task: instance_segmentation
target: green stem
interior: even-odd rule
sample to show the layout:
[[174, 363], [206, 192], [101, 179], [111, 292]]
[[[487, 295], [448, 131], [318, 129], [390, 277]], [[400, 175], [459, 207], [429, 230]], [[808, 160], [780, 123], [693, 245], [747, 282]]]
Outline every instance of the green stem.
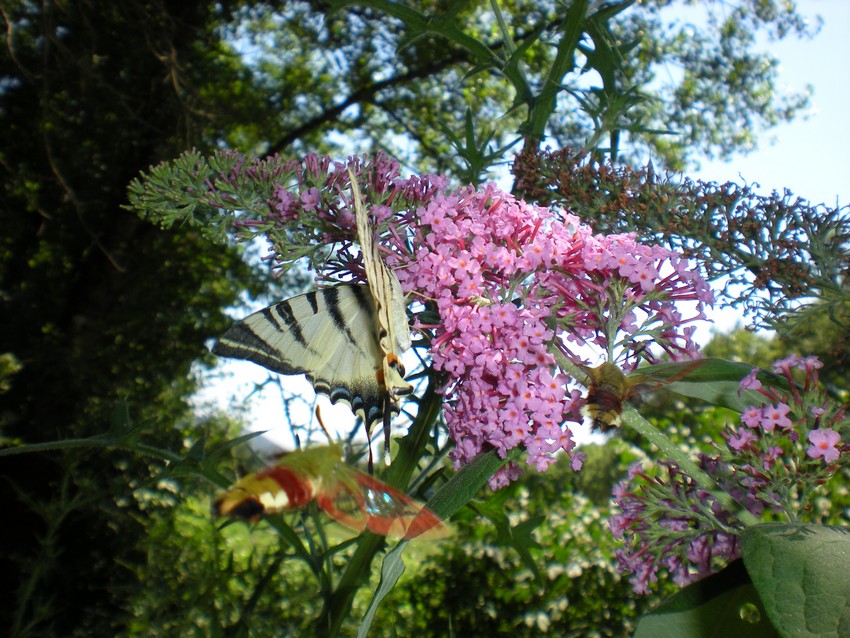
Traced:
[[643, 417], [631, 406], [627, 404], [623, 408], [622, 419], [624, 424], [630, 427], [658, 448], [661, 453], [677, 465], [702, 488], [711, 493], [714, 498], [730, 511], [737, 511], [737, 518], [747, 526], [755, 525], [759, 523], [758, 519], [736, 501], [730, 494], [723, 492], [711, 477], [707, 474], [671, 441]]
[[62, 450], [76, 448], [97, 448], [120, 449], [172, 462], [177, 462], [183, 460], [180, 455], [164, 449], [140, 443], [129, 445], [107, 435], [99, 435], [93, 437], [55, 441], [9, 447], [0, 449], [0, 457], [31, 453]]
[[[316, 624], [316, 635], [334, 637], [338, 635], [346, 618], [350, 613], [354, 598], [359, 588], [368, 583], [372, 562], [375, 556], [382, 548], [385, 542], [385, 537], [366, 532], [362, 537], [334, 592], [325, 600], [325, 604]], [[407, 486], [425, 450], [433, 424], [441, 409], [442, 399], [436, 392], [436, 382], [432, 376], [421, 402], [417, 416], [408, 433], [400, 443], [399, 451], [385, 478], [388, 484], [403, 489]]]
[[509, 30], [499, 6], [498, 0], [491, 0], [490, 5], [499, 27], [504, 45], [507, 54], [506, 58], [510, 58], [516, 50]]
[[[32, 635], [38, 625], [50, 623], [50, 617], [55, 611], [55, 606], [49, 598], [38, 600], [37, 596], [45, 591], [43, 581], [55, 567], [60, 551], [58, 546], [63, 524], [70, 514], [84, 505], [86, 498], [78, 492], [72, 496], [68, 493], [72, 492], [72, 479], [70, 470], [66, 470], [61, 481], [58, 498], [42, 506], [25, 499], [35, 513], [44, 521], [45, 529], [43, 536], [38, 538], [36, 554], [29, 562], [24, 582], [19, 586], [16, 608], [8, 635], [16, 638]], [[26, 619], [28, 613], [31, 619]]]

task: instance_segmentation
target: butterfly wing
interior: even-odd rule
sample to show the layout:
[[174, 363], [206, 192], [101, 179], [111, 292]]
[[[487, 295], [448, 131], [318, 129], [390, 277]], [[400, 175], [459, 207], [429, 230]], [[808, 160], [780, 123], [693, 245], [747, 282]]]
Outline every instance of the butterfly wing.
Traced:
[[432, 539], [441, 538], [450, 534], [450, 527], [423, 504], [369, 475], [344, 464], [339, 464], [334, 471], [335, 480], [323, 488], [322, 492], [316, 495], [316, 502], [328, 515], [341, 524], [360, 533], [367, 530], [380, 535], [408, 540], [415, 538]]
[[317, 392], [328, 396], [333, 403], [343, 402], [364, 419], [368, 432], [373, 424], [383, 421], [386, 411], [398, 412], [397, 404], [386, 401], [387, 392], [383, 379], [383, 354], [378, 341], [375, 319], [375, 305], [368, 287], [360, 284], [347, 284], [320, 289], [282, 301], [249, 316], [233, 325], [218, 341], [211, 351], [216, 355], [251, 361], [281, 374], [305, 373]]
[[383, 360], [384, 380], [387, 390], [395, 402], [398, 396], [409, 394], [413, 389], [412, 385], [404, 381], [404, 368], [400, 359], [402, 354], [411, 347], [411, 342], [406, 310], [405, 297], [399, 281], [394, 272], [386, 266], [374, 241], [372, 231], [359, 187], [353, 172], [349, 168], [358, 242], [361, 246], [364, 266], [368, 283], [375, 301], [376, 313], [378, 321], [379, 339]]

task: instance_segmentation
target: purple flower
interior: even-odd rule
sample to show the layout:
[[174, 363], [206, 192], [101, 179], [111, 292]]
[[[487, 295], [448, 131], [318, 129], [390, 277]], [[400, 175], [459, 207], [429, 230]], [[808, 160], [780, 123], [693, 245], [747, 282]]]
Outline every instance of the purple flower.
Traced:
[[[702, 276], [679, 254], [662, 246], [641, 244], [634, 234], [594, 235], [592, 228], [570, 213], [531, 205], [491, 185], [448, 191], [446, 179], [427, 175], [401, 178], [399, 163], [385, 155], [349, 158], [345, 163], [312, 153], [299, 162], [254, 163], [239, 169], [243, 175], [270, 176], [273, 189], [264, 210], [240, 213], [235, 223], [245, 239], [265, 232], [274, 247], [269, 259], [285, 270], [296, 258], [307, 257], [325, 280], [364, 281], [364, 266], [354, 238], [349, 169], [357, 176], [385, 263], [396, 272], [404, 292], [425, 301], [426, 308], [413, 323], [430, 348], [431, 366], [442, 374], [445, 420], [455, 445], [450, 457], [459, 469], [483, 450], [495, 449], [504, 457], [517, 446], [528, 451], [527, 463], [545, 469], [560, 449], [569, 453], [573, 469], [580, 468], [584, 455], [572, 452], [575, 445], [570, 423], [582, 420], [577, 406], [583, 399], [567, 369], [556, 365], [561, 356], [578, 365], [588, 365], [587, 356], [609, 359], [628, 370], [642, 360], [652, 363], [664, 355], [673, 360], [693, 359], [699, 352], [692, 336], [713, 296]], [[512, 464], [498, 473], [490, 484], [503, 485], [519, 475], [520, 468]], [[335, 243], [340, 248], [329, 258], [324, 247]], [[686, 313], [678, 302], [690, 302]], [[587, 346], [599, 347], [588, 356]]]
[[321, 201], [321, 193], [318, 188], [313, 187], [301, 193], [301, 201], [305, 211], [314, 211]]
[[776, 461], [782, 454], [783, 450], [777, 446], [771, 446], [762, 455], [762, 468], [767, 471], [772, 468]]
[[839, 433], [829, 429], [818, 429], [810, 431], [807, 437], [811, 444], [806, 453], [809, 457], [814, 459], [821, 458], [827, 463], [835, 462], [840, 457], [840, 451], [836, 446], [841, 440]]
[[762, 421], [763, 411], [761, 407], [750, 406], [744, 410], [741, 416], [741, 422], [751, 428], [758, 428]]
[[791, 355], [783, 359], [776, 361], [772, 367], [773, 371], [779, 374], [790, 375], [790, 371], [794, 368], [810, 373], [823, 367], [823, 363], [819, 360], [817, 356], [812, 355], [805, 357], [801, 357], [797, 355]]
[[783, 359], [774, 362], [772, 366], [773, 373], [782, 374], [790, 374], [791, 369], [799, 367], [802, 367], [803, 359], [797, 355], [791, 355]]
[[748, 389], [755, 390], [759, 390], [762, 386], [757, 377], [760, 368], [754, 367], [741, 381], [739, 384], [739, 395], [741, 390]]
[[581, 471], [583, 464], [587, 458], [586, 454], [582, 452], [577, 452], [571, 455], [571, 469], [574, 471]]
[[765, 406], [763, 409], [761, 425], [765, 431], [772, 431], [776, 428], [791, 428], [793, 424], [787, 415], [790, 411], [790, 406], [784, 403], [779, 403], [774, 406]]
[[751, 443], [757, 440], [757, 436], [750, 429], [743, 429], [738, 431], [737, 436], [730, 436], [728, 439], [728, 444], [733, 450], [738, 451], [746, 447]]
[[[456, 446], [450, 457], [459, 468], [488, 446], [503, 454], [518, 446], [530, 451], [526, 462], [544, 469], [556, 449], [571, 450], [574, 445], [568, 421], [581, 419], [574, 405], [581, 395], [566, 392], [571, 377], [555, 365], [555, 350], [576, 363], [585, 363], [570, 344], [599, 344], [603, 353], [611, 350], [613, 338], [624, 362], [650, 353], [623, 335], [635, 333], [650, 336], [675, 359], [692, 358], [697, 351], [691, 324], [703, 315], [703, 305], [712, 299], [706, 284], [676, 253], [662, 247], [641, 245], [632, 234], [596, 236], [574, 216], [527, 204], [491, 185], [479, 190], [466, 188], [449, 195], [438, 194], [404, 218], [408, 226], [395, 229], [394, 236], [415, 238], [396, 272], [404, 289], [436, 301], [440, 322], [432, 327], [431, 352], [435, 368], [450, 377], [443, 389], [446, 421], [455, 443], [470, 439], [475, 443]], [[696, 301], [696, 316], [683, 317], [677, 307], [677, 301]], [[580, 457], [571, 457], [574, 468], [581, 464]]]

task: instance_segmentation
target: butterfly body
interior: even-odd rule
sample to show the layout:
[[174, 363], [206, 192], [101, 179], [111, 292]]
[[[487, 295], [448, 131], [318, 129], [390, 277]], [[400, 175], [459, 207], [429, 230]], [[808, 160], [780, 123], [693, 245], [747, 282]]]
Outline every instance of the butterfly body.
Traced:
[[392, 399], [397, 401], [399, 396], [406, 395], [413, 391], [413, 386], [404, 380], [405, 371], [400, 356], [411, 347], [410, 333], [405, 308], [405, 297], [399, 281], [393, 271], [386, 266], [373, 236], [367, 213], [362, 201], [362, 196], [353, 172], [349, 169], [355, 213], [356, 234], [361, 247], [362, 257], [367, 281], [375, 301], [377, 320], [379, 345], [382, 353], [382, 364], [385, 386]]
[[368, 530], [381, 535], [407, 539], [418, 537], [435, 538], [446, 536], [449, 532], [448, 526], [422, 504], [383, 482], [342, 462], [342, 452], [338, 446], [330, 445], [290, 453], [273, 465], [241, 479], [216, 500], [212, 509], [216, 516], [229, 516], [240, 520], [257, 521], [263, 516], [302, 508], [313, 501], [337, 522], [357, 532]]

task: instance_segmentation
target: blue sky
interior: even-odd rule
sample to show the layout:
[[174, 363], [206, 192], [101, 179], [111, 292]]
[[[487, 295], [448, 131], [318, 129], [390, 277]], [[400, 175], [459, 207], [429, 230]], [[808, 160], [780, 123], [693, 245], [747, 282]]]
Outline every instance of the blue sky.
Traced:
[[850, 82], [850, 0], [797, 0], [799, 13], [813, 19], [819, 14], [823, 19], [822, 31], [812, 40], [789, 39], [776, 43], [762, 42], [781, 63], [779, 71], [779, 88], [783, 90], [800, 92], [809, 84], [813, 87], [809, 117], [791, 122], [765, 132], [758, 151], [742, 156], [737, 156], [727, 162], [704, 161], [699, 170], [688, 172], [691, 176], [713, 181], [759, 182], [762, 193], [788, 188], [796, 195], [815, 203], [850, 205]]

